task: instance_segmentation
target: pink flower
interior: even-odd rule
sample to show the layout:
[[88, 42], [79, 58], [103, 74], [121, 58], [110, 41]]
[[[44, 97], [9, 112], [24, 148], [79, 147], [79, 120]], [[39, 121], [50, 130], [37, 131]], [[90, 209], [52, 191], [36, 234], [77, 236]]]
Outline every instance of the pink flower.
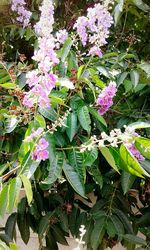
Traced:
[[102, 90], [98, 98], [97, 99], [97, 105], [100, 106], [98, 110], [98, 111], [101, 115], [105, 114], [108, 110], [113, 104], [113, 98], [115, 95], [117, 91], [116, 84], [115, 82], [110, 82], [110, 84]]
[[132, 143], [127, 143], [126, 145], [131, 154], [139, 161], [144, 161], [145, 159], [136, 148], [134, 144]]
[[38, 143], [38, 144], [35, 149], [32, 153], [32, 159], [37, 160], [42, 160], [46, 161], [44, 160], [48, 159], [49, 155], [48, 151], [46, 150], [49, 144], [48, 143], [45, 139], [46, 138], [41, 138]]

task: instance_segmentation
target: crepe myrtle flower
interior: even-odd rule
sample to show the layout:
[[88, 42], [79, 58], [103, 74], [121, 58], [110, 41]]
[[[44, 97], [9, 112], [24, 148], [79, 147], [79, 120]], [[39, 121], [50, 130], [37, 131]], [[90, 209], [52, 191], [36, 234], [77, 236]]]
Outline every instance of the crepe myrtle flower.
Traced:
[[102, 90], [99, 96], [98, 97], [97, 102], [97, 106], [99, 107], [98, 111], [100, 114], [101, 115], [105, 114], [113, 104], [113, 98], [115, 95], [117, 91], [116, 84], [115, 82], [110, 82], [110, 84]]
[[47, 150], [48, 145], [49, 145], [47, 141], [46, 142], [45, 138], [41, 138], [36, 146], [35, 150], [32, 152], [32, 159], [35, 160], [42, 160], [44, 161], [49, 158], [49, 154]]
[[30, 18], [32, 14], [30, 11], [26, 10], [25, 6], [26, 4], [24, 0], [12, 0], [11, 3], [11, 7], [12, 11], [14, 11], [18, 14], [17, 18], [16, 18], [18, 22], [22, 23], [24, 28], [28, 26], [30, 22]]
[[133, 143], [127, 143], [126, 146], [132, 155], [139, 161], [144, 161], [145, 159], [138, 150]]
[[106, 7], [105, 7], [99, 3], [95, 4], [93, 8], [88, 8], [87, 12], [87, 16], [82, 16], [78, 18], [74, 26], [75, 31], [76, 30], [79, 37], [83, 46], [86, 46], [87, 43], [91, 45], [90, 52], [89, 50], [89, 55], [97, 56], [102, 57], [101, 49], [100, 49], [103, 45], [107, 44], [107, 39], [109, 35], [109, 29], [113, 23], [113, 19]]

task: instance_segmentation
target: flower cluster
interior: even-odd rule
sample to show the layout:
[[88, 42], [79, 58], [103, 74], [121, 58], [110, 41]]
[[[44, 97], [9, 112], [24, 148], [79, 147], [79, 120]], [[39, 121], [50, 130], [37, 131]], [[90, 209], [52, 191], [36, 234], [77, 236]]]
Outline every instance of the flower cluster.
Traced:
[[102, 5], [98, 3], [92, 8], [88, 8], [87, 15], [87, 17], [83, 16], [79, 17], [76, 22], [74, 26], [75, 30], [76, 29], [81, 41], [84, 47], [88, 41], [92, 46], [89, 52], [90, 55], [96, 55], [100, 57], [102, 57], [101, 47], [107, 43], [106, 39], [108, 38], [109, 33], [109, 29], [113, 21], [112, 17], [106, 8]]
[[39, 37], [38, 40], [38, 48], [34, 53], [33, 59], [38, 63], [38, 69], [32, 71], [28, 73], [26, 77], [27, 79], [26, 83], [28, 84], [30, 88], [31, 88], [29, 92], [25, 92], [25, 96], [23, 102], [24, 105], [29, 107], [30, 108], [37, 104], [37, 102], [40, 107], [48, 107], [50, 106], [50, 102], [49, 95], [52, 89], [54, 88], [57, 77], [56, 75], [52, 73], [52, 66], [58, 63], [59, 61], [57, 57], [55, 50], [54, 52], [55, 44], [55, 39], [53, 35], [52, 35], [54, 19], [53, 14], [54, 16], [54, 8], [53, 4], [51, 0], [43, 0], [42, 6], [40, 8], [41, 14], [39, 22], [35, 25], [35, 31]]
[[34, 139], [41, 136], [44, 130], [44, 129], [40, 127], [41, 128], [39, 128], [35, 131], [36, 130], [32, 129], [32, 133], [24, 139], [24, 142], [30, 142]]
[[144, 161], [145, 159], [140, 153], [137, 149], [134, 144], [130, 142], [131, 143], [127, 143], [126, 146], [132, 155], [139, 161]]
[[32, 159], [37, 160], [41, 160], [46, 161], [44, 160], [48, 159], [49, 155], [47, 149], [48, 145], [49, 145], [47, 141], [43, 138], [41, 138], [36, 146], [35, 150], [32, 152]]
[[125, 127], [125, 131], [123, 132], [119, 129], [115, 129], [111, 131], [109, 135], [108, 135], [104, 132], [101, 133], [101, 139], [97, 139], [97, 137], [95, 135], [90, 138], [89, 142], [85, 143], [87, 144], [82, 144], [81, 147], [80, 151], [83, 152], [87, 150], [89, 150], [89, 151], [95, 147], [103, 147], [107, 146], [118, 147], [119, 144], [124, 143], [125, 145], [129, 143], [133, 143], [134, 142], [134, 138], [133, 138], [135, 135], [130, 127]]
[[24, 6], [26, 5], [24, 4], [26, 4], [24, 0], [12, 0], [12, 4], [11, 7], [12, 11], [18, 12], [17, 13], [18, 15], [16, 19], [17, 19], [17, 21], [23, 24], [23, 27], [25, 27], [29, 25], [30, 19], [30, 18], [32, 14], [30, 11], [26, 10]]
[[85, 245], [85, 241], [83, 241], [83, 238], [86, 232], [85, 226], [83, 225], [81, 225], [79, 229], [80, 233], [80, 239], [76, 239], [76, 241], [78, 244], [78, 246], [72, 250], [81, 250], [80, 246], [81, 247], [84, 243]]
[[66, 39], [68, 35], [67, 31], [65, 29], [60, 31], [56, 33], [56, 37], [52, 34], [54, 21], [54, 8], [52, 0], [43, 0], [42, 6], [40, 8], [41, 14], [39, 22], [35, 26], [35, 31], [39, 37], [38, 40], [38, 49], [34, 53], [33, 59], [38, 63], [38, 69], [32, 71], [27, 73], [26, 78], [27, 78], [26, 82], [29, 86], [31, 88], [29, 92], [24, 92], [25, 95], [23, 101], [24, 105], [30, 108], [37, 104], [41, 107], [50, 107], [50, 102], [49, 95], [51, 91], [55, 86], [57, 80], [57, 76], [52, 73], [52, 67], [59, 63], [55, 50], [55, 48], [59, 48], [61, 43], [62, 45]]
[[98, 111], [101, 115], [105, 114], [108, 110], [113, 104], [113, 98], [115, 95], [117, 91], [116, 84], [115, 82], [110, 82], [110, 84], [102, 90], [97, 100], [97, 105], [99, 106], [99, 110]]

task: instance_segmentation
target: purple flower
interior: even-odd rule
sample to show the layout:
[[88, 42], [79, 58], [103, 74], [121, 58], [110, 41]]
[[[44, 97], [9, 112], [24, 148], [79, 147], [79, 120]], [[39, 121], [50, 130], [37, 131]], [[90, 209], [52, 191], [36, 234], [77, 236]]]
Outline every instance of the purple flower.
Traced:
[[110, 84], [102, 90], [98, 98], [97, 99], [97, 104], [99, 107], [98, 111], [101, 115], [105, 114], [108, 110], [113, 104], [113, 98], [115, 95], [117, 91], [116, 84], [115, 82], [110, 82]]
[[79, 17], [76, 22], [74, 26], [74, 27], [77, 31], [77, 35], [78, 34], [83, 45], [84, 47], [88, 42], [93, 46], [90, 50], [89, 55], [96, 55], [100, 57], [102, 57], [102, 53], [101, 52], [100, 47], [106, 44], [107, 43], [106, 39], [108, 38], [109, 33], [109, 29], [111, 25], [113, 22], [112, 16], [110, 14], [104, 6], [98, 3], [92, 8], [88, 8], [87, 15], [87, 17], [83, 16]]
[[35, 149], [32, 153], [32, 159], [37, 160], [42, 160], [46, 161], [44, 160], [48, 159], [49, 155], [48, 151], [46, 150], [49, 144], [48, 143], [45, 139], [46, 138], [41, 138], [38, 143], [38, 144]]
[[133, 143], [130, 143], [126, 144], [126, 145], [131, 154], [139, 161], [144, 161], [145, 159], [136, 148], [134, 144]]
[[58, 42], [61, 44], [63, 44], [65, 40], [66, 40], [68, 36], [68, 31], [67, 33], [66, 29], [61, 29], [63, 30], [59, 30], [56, 34], [57, 43]]
[[31, 12], [26, 10], [24, 6], [26, 4], [24, 0], [12, 0], [12, 4], [11, 7], [12, 11], [13, 11], [17, 12], [18, 16], [17, 18], [16, 18], [18, 22], [22, 23], [24, 28], [28, 26], [30, 21], [30, 18], [32, 14]]

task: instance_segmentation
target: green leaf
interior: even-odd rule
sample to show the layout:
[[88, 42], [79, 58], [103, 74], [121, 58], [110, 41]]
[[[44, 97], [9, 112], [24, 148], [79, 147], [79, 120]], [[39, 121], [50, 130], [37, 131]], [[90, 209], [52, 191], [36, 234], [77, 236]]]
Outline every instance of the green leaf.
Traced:
[[28, 178], [24, 175], [20, 175], [21, 180], [22, 180], [25, 191], [27, 198], [28, 203], [30, 206], [30, 202], [31, 203], [33, 199], [33, 195], [31, 183]]
[[148, 5], [141, 0], [132, 0], [132, 1], [137, 7], [145, 12], [147, 12], [150, 8]]
[[13, 213], [8, 217], [5, 227], [5, 232], [13, 241], [14, 236], [16, 223], [17, 217], [17, 213]]
[[132, 186], [136, 178], [133, 174], [132, 176], [131, 174], [124, 171], [123, 171], [121, 175], [121, 185], [124, 193], [125, 195]]
[[3, 217], [6, 211], [8, 202], [8, 192], [9, 192], [8, 188], [9, 188], [8, 184], [6, 185], [2, 188], [2, 189], [0, 193], [0, 216]]
[[138, 71], [136, 70], [132, 70], [130, 73], [131, 80], [133, 84], [134, 88], [138, 85], [140, 76]]
[[46, 124], [45, 120], [42, 115], [38, 114], [35, 116], [35, 120], [39, 123], [40, 127], [41, 127], [45, 129], [46, 128]]
[[145, 70], [146, 75], [147, 73], [149, 77], [150, 75], [150, 64], [146, 63], [144, 63], [136, 65], [143, 70], [144, 72]]
[[105, 120], [94, 108], [90, 107], [88, 107], [89, 111], [94, 118], [95, 118], [106, 127], [107, 127], [107, 124]]
[[29, 152], [31, 151], [27, 152], [23, 159], [21, 163], [21, 167], [20, 174], [25, 174], [29, 177], [27, 178], [31, 178], [31, 176], [32, 176], [39, 165], [40, 163], [40, 161], [36, 161], [31, 158], [31, 152]]
[[68, 243], [65, 237], [64, 238], [64, 234], [63, 231], [60, 229], [61, 228], [55, 225], [52, 225], [51, 227], [52, 231], [52, 235], [53, 234], [56, 241], [63, 245], [69, 246], [68, 245]]
[[21, 234], [21, 237], [25, 244], [27, 244], [29, 240], [30, 236], [29, 221], [29, 216], [28, 218], [27, 214], [25, 214], [23, 215], [18, 213], [17, 218], [17, 222], [20, 234]]
[[56, 105], [60, 104], [60, 105], [68, 107], [67, 104], [66, 106], [62, 98], [56, 96], [50, 95], [52, 105]]
[[80, 180], [83, 183], [81, 184], [85, 183], [86, 175], [86, 170], [83, 164], [83, 157], [81, 153], [79, 152], [81, 151], [75, 150], [74, 148], [71, 150], [69, 150], [68, 155], [69, 164], [73, 167], [74, 167], [75, 171], [78, 173]]
[[86, 107], [88, 106], [82, 106], [84, 107], [80, 107], [77, 111], [79, 121], [83, 129], [87, 131], [89, 134], [91, 130], [91, 125], [90, 127], [91, 121], [88, 108]]
[[49, 173], [46, 179], [45, 179], [41, 182], [42, 184], [51, 185], [56, 181], [58, 177], [60, 177], [62, 169], [62, 165], [58, 164], [58, 163], [57, 159], [53, 159], [55, 160], [50, 164], [49, 171]]
[[95, 165], [87, 168], [88, 172], [92, 175], [93, 178], [97, 185], [98, 184], [100, 187], [101, 189], [103, 186], [103, 177], [97, 165]]
[[137, 160], [123, 144], [122, 144], [120, 148], [120, 153], [121, 157], [126, 164], [127, 165], [132, 169], [136, 171], [139, 175], [139, 176], [143, 176], [144, 175], [149, 176], [149, 175], [141, 166]]
[[19, 250], [19, 249], [15, 243], [10, 242], [9, 245], [10, 249], [13, 250]]
[[38, 110], [40, 113], [42, 115], [49, 120], [53, 122], [56, 120], [58, 116], [56, 110], [55, 112], [55, 108], [54, 110], [51, 106], [50, 108], [39, 108]]
[[126, 232], [133, 234], [133, 229], [128, 217], [127, 218], [126, 214], [119, 209], [115, 208], [114, 211], [114, 212], [118, 217], [123, 224], [125, 229], [128, 231]]
[[49, 145], [48, 145], [47, 149], [49, 153], [49, 158], [50, 164], [52, 164], [56, 157], [56, 150], [55, 143], [55, 139], [54, 135], [50, 134], [47, 133], [45, 136], [45, 138]]
[[91, 234], [91, 245], [93, 250], [97, 250], [98, 248], [98, 247], [102, 241], [103, 237], [105, 233], [105, 221], [106, 217], [102, 217], [101, 219], [96, 221], [94, 227], [94, 228]]
[[70, 184], [77, 193], [83, 197], [86, 198], [85, 195], [84, 185], [83, 184], [80, 179], [79, 175], [74, 168], [75, 167], [70, 166], [69, 164], [65, 163], [63, 167], [63, 170], [66, 176], [66, 177]]
[[19, 195], [21, 189], [22, 183], [20, 178], [18, 177], [11, 179], [10, 183], [9, 184], [9, 189], [8, 204], [9, 212], [13, 212], [12, 211], [16, 205], [18, 201]]
[[71, 142], [73, 139], [73, 138], [75, 135], [77, 131], [77, 115], [74, 113], [70, 113], [67, 118], [67, 125], [66, 132], [68, 136], [68, 137], [70, 140]]
[[126, 235], [122, 235], [123, 239], [125, 239], [125, 240], [130, 242], [134, 244], [141, 245], [145, 245], [146, 246], [147, 245], [146, 240], [143, 239], [135, 235], [125, 234]]
[[143, 122], [137, 121], [139, 122], [135, 122], [133, 123], [128, 125], [128, 127], [133, 129], [136, 130], [136, 129], [149, 128], [150, 127], [150, 123], [148, 122]]
[[119, 87], [123, 82], [124, 84], [124, 81], [126, 78], [128, 74], [128, 72], [124, 72], [122, 73], [121, 73], [117, 81], [117, 86]]
[[111, 220], [116, 230], [117, 235], [125, 234], [124, 233], [124, 228], [122, 223], [116, 215], [112, 215], [111, 218]]
[[61, 61], [64, 62], [65, 62], [65, 60], [67, 57], [69, 53], [72, 46], [73, 42], [71, 38], [67, 38], [63, 46], [61, 54]]
[[50, 212], [49, 213], [42, 217], [39, 223], [38, 232], [39, 235], [42, 239], [44, 232], [45, 234], [45, 231], [49, 228], [50, 224], [49, 221], [53, 214], [54, 213]]
[[110, 78], [110, 75], [107, 69], [103, 66], [97, 66], [96, 69], [103, 75], [108, 78]]
[[[4, 84], [0, 84], [0, 87], [7, 89], [15, 89], [17, 85], [13, 83], [2, 83]], [[9, 80], [9, 75], [8, 78]]]
[[117, 25], [120, 18], [121, 14], [123, 10], [124, 2], [124, 0], [118, 0], [118, 3], [115, 7], [114, 12], [115, 26]]
[[112, 218], [108, 218], [107, 223], [107, 232], [110, 238], [111, 238], [115, 237], [116, 233], [116, 229], [111, 219]]
[[9, 118], [5, 121], [5, 129], [6, 133], [11, 133], [17, 126], [19, 122], [19, 120], [17, 119], [18, 118], [14, 116]]
[[142, 155], [148, 159], [150, 159], [150, 139], [142, 137], [136, 137], [135, 140], [135, 144], [136, 148], [140, 151]]
[[89, 166], [90, 167], [95, 161], [98, 157], [98, 149], [97, 148], [93, 148], [89, 151], [84, 153], [84, 164], [85, 166]]
[[102, 154], [105, 158], [106, 160], [113, 169], [119, 173], [119, 171], [116, 165], [116, 163], [113, 156], [110, 151], [107, 147], [99, 147], [100, 150]]
[[81, 65], [78, 70], [77, 75], [77, 79], [79, 80], [81, 75], [82, 75], [83, 70], [85, 66], [83, 65]]

